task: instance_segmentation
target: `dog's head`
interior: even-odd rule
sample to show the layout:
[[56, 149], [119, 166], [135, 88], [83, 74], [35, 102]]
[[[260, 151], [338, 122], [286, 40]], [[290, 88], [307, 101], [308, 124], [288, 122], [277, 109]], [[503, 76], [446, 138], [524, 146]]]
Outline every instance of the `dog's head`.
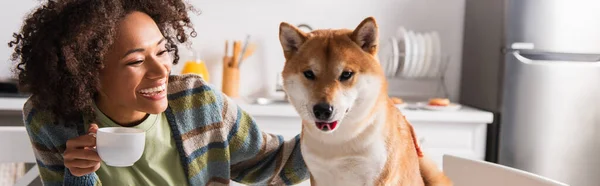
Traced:
[[386, 91], [383, 73], [377, 58], [378, 44], [378, 27], [374, 18], [370, 17], [364, 20], [353, 30], [344, 29], [334, 30], [317, 30], [306, 33], [287, 23], [281, 23], [279, 36], [286, 60], [283, 72], [284, 88], [290, 101], [308, 126], [303, 127], [307, 130], [317, 131], [327, 134], [338, 130], [346, 132], [352, 132], [360, 128], [359, 124], [370, 115], [371, 111], [382, 91]]

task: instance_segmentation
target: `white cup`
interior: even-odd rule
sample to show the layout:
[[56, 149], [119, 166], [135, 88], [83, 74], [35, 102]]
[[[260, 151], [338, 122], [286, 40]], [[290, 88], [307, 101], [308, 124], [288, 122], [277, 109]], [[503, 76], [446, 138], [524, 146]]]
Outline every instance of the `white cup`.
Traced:
[[131, 166], [140, 159], [143, 153], [145, 145], [145, 131], [140, 129], [120, 127], [107, 127], [98, 129], [96, 136], [96, 149], [100, 157], [107, 165], [117, 167], [126, 167]]

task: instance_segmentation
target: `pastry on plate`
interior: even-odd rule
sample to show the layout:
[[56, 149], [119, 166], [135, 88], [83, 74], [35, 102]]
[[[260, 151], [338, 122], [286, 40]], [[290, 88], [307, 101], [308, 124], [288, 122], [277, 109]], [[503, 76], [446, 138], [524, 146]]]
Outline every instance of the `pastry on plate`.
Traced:
[[450, 105], [450, 103], [449, 99], [445, 98], [431, 98], [428, 103], [428, 105], [433, 106], [446, 106]]

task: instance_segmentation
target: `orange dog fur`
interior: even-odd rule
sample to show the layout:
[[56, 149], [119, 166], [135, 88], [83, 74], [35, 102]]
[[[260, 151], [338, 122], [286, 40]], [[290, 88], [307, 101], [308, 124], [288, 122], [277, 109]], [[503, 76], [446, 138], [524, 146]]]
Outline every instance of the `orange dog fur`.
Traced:
[[284, 88], [289, 100], [302, 118], [301, 148], [304, 159], [311, 173], [311, 184], [320, 186], [341, 185], [386, 185], [417, 186], [426, 185], [445, 186], [453, 184], [428, 157], [423, 155], [416, 140], [415, 132], [410, 124], [395, 106], [387, 94], [388, 86], [377, 56], [379, 38], [378, 33], [378, 26], [374, 18], [370, 17], [364, 20], [353, 30], [344, 29], [317, 30], [306, 33], [287, 23], [281, 23], [279, 36], [286, 61], [283, 72]]

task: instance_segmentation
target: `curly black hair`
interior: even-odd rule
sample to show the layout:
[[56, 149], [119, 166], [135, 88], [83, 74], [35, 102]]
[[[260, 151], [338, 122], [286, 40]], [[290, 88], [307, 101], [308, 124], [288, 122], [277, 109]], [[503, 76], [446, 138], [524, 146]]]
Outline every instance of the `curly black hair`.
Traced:
[[167, 40], [167, 50], [173, 54], [173, 63], [177, 64], [179, 57], [176, 42], [186, 43], [190, 37], [195, 37], [196, 33], [188, 15], [188, 11], [198, 12], [181, 0], [51, 0], [44, 3], [27, 16], [19, 33], [13, 33], [14, 40], [8, 43], [9, 47], [14, 47], [12, 58], [17, 64], [13, 72], [17, 76], [21, 90], [31, 94], [30, 100], [36, 109], [50, 110], [55, 120], [69, 120], [79, 118], [83, 115], [93, 118], [93, 107], [92, 102], [99, 86], [99, 71], [103, 66], [102, 62], [104, 56], [114, 39], [118, 21], [130, 12], [137, 11], [148, 14], [157, 24], [160, 30]]

